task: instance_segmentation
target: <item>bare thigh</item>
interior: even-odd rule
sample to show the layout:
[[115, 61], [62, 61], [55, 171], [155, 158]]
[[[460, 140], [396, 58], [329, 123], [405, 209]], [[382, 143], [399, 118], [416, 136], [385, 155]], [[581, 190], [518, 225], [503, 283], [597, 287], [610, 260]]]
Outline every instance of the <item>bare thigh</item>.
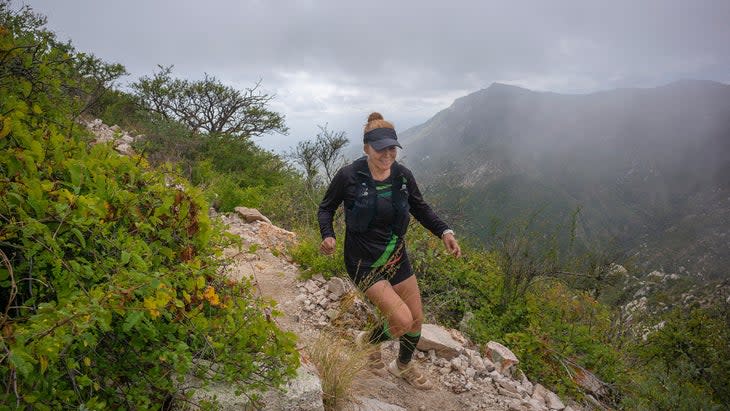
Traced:
[[413, 320], [412, 325], [407, 332], [416, 332], [420, 331], [423, 320], [423, 313], [422, 302], [416, 276], [413, 275], [392, 287], [396, 293], [407, 306], [412, 316]]
[[388, 320], [389, 331], [393, 337], [398, 337], [413, 329], [414, 317], [408, 304], [388, 281], [382, 280], [377, 282], [367, 289], [365, 293], [369, 300], [375, 305]]

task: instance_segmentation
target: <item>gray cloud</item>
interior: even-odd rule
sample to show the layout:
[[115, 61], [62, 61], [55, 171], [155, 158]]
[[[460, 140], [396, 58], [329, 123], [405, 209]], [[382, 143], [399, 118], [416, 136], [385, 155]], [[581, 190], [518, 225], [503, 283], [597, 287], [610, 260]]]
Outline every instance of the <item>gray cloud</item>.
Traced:
[[236, 87], [246, 87], [263, 78], [263, 88], [278, 95], [275, 105], [290, 121], [292, 136], [264, 138], [264, 145], [280, 149], [293, 145], [296, 140], [315, 134], [317, 124], [336, 125], [358, 140], [363, 120], [370, 111], [379, 110], [402, 127], [416, 125], [447, 106], [456, 97], [483, 88], [497, 80], [535, 89], [574, 93], [621, 87], [651, 87], [681, 78], [700, 78], [730, 83], [730, 3], [726, 0], [666, 0], [597, 2], [575, 1], [460, 1], [448, 6], [442, 1], [373, 1], [354, 4], [335, 1], [152, 1], [130, 0], [122, 2], [32, 0], [25, 2], [49, 17], [49, 26], [63, 38], [70, 38], [79, 50], [90, 51], [107, 60], [124, 63], [134, 78], [152, 72], [158, 64], [175, 64], [177, 75], [199, 79], [205, 71]]

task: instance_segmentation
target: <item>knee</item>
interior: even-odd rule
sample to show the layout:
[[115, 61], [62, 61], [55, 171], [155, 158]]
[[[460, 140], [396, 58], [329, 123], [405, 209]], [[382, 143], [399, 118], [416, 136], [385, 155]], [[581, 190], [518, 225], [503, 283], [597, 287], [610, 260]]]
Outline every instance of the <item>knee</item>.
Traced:
[[417, 313], [412, 313], [413, 319], [409, 331], [413, 331], [420, 330], [422, 326], [424, 318], [422, 311]]
[[406, 310], [399, 310], [392, 314], [389, 319], [389, 331], [393, 337], [397, 338], [408, 332], [413, 328], [414, 324], [414, 319], [410, 311]]

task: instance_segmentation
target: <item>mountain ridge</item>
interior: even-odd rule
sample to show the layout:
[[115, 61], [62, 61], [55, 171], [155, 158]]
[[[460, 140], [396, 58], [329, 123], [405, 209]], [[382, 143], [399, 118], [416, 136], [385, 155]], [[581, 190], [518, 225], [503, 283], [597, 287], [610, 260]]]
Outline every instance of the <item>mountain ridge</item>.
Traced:
[[[676, 271], [692, 266], [693, 273], [725, 276], [723, 249], [728, 246], [730, 219], [730, 138], [730, 85], [704, 80], [682, 80], [653, 88], [617, 89], [577, 95], [533, 91], [520, 87], [498, 83], [455, 100], [453, 104], [422, 124], [400, 133], [409, 164], [437, 197], [448, 198], [439, 205], [446, 209], [465, 208], [466, 225], [478, 226], [493, 218], [507, 221], [549, 203], [549, 218], [578, 207], [583, 208], [587, 231], [596, 234], [586, 240], [605, 242], [616, 237], [627, 255], [634, 255], [645, 261], [647, 270], [657, 265]], [[651, 246], [655, 255], [670, 256], [670, 263], [637, 251]], [[501, 196], [507, 199], [502, 202], [489, 200]], [[484, 204], [496, 212], [485, 213]], [[438, 190], [447, 190], [450, 194], [441, 196]]]

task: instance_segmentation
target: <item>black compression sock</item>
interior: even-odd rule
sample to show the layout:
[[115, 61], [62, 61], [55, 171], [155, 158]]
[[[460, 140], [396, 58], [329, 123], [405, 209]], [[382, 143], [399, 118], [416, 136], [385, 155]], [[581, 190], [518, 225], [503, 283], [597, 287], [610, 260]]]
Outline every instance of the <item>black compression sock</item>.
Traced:
[[382, 323], [374, 328], [371, 333], [369, 337], [369, 342], [372, 344], [376, 344], [390, 340], [393, 338], [389, 331], [388, 322], [384, 319]]
[[400, 343], [398, 359], [399, 362], [404, 365], [409, 363], [411, 361], [413, 354], [420, 339], [421, 335], [420, 331], [416, 333], [406, 333], [400, 337]]

